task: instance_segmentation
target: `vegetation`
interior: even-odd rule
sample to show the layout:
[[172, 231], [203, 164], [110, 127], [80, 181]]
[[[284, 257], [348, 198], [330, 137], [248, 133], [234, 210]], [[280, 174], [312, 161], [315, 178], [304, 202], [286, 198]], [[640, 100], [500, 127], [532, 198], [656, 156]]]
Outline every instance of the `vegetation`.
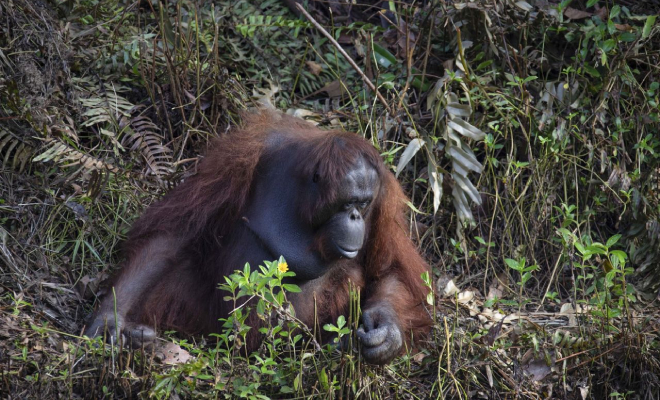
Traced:
[[[558, 3], [506, 0], [387, 2], [388, 10], [346, 2], [306, 2], [310, 16], [298, 15], [283, 0], [231, 1], [6, 0], [0, 4], [0, 391], [8, 398], [470, 398], [657, 398], [660, 394], [660, 344], [656, 293], [660, 288], [660, 129], [660, 7], [657, 1], [565, 0]], [[240, 271], [219, 284], [230, 298], [255, 295], [266, 324], [264, 345], [253, 355], [244, 352], [246, 310], [239, 309], [227, 320], [227, 329], [210, 339], [166, 333], [155, 349], [131, 350], [79, 336], [102, 283], [121, 261], [120, 245], [133, 221], [145, 207], [192, 172], [209, 141], [239, 121], [242, 109], [268, 105], [319, 123], [357, 132], [372, 141], [410, 194], [410, 232], [434, 270], [424, 278], [436, 294], [428, 299], [437, 320], [429, 343], [382, 368], [361, 363], [353, 332], [359, 321], [359, 293], [355, 293], [351, 315], [325, 327], [343, 344], [315, 342], [312, 327], [300, 326], [286, 302], [285, 260], [267, 261], [256, 272]]]

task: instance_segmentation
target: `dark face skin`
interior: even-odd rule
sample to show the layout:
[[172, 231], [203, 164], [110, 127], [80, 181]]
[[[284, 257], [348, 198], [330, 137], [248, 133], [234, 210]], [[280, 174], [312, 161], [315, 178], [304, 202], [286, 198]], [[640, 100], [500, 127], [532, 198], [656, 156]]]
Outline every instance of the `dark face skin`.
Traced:
[[[302, 280], [316, 279], [326, 273], [332, 262], [344, 258], [355, 258], [363, 247], [366, 231], [364, 219], [374, 198], [377, 196], [380, 183], [377, 171], [361, 159], [357, 160], [354, 167], [348, 172], [339, 185], [335, 201], [322, 209], [314, 217], [311, 225], [303, 221], [296, 206], [303, 195], [319, 193], [321, 183], [318, 176], [303, 177], [298, 180], [289, 178], [295, 169], [294, 161], [284, 155], [267, 161], [261, 170], [263, 174], [258, 177], [254, 190], [252, 203], [246, 216], [248, 227], [259, 239], [264, 247], [275, 259], [282, 255], [287, 261], [292, 271], [296, 273], [296, 278]], [[320, 238], [323, 255], [314, 249], [315, 243]]]
[[331, 216], [324, 221], [322, 229], [326, 239], [323, 244], [326, 251], [326, 256], [332, 259], [343, 258], [353, 259], [363, 247], [366, 231], [364, 219], [374, 198], [378, 195], [379, 181], [377, 172], [360, 158], [355, 166], [343, 179], [338, 191], [336, 201], [324, 210], [323, 214]]

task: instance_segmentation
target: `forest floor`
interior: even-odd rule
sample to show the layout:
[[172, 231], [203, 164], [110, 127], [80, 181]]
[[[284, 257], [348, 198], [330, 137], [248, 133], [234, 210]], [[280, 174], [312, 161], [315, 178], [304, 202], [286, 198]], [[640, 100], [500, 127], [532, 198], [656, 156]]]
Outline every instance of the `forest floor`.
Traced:
[[[372, 398], [377, 399], [482, 398], [655, 399], [660, 397], [660, 267], [660, 23], [660, 1], [522, 1], [504, 0], [393, 2], [305, 2], [308, 17], [300, 13], [292, 0], [237, 1], [7, 0], [0, 4], [0, 398]], [[435, 294], [429, 305], [436, 319], [431, 338], [421, 347], [381, 368], [364, 364], [353, 349], [264, 346], [255, 354], [240, 353], [240, 331], [219, 332], [216, 338], [189, 337], [162, 331], [155, 349], [126, 350], [80, 335], [103, 285], [122, 261], [120, 247], [131, 224], [148, 205], [193, 172], [210, 139], [239, 123], [241, 112], [255, 106], [273, 107], [319, 124], [359, 133], [373, 142], [410, 197], [410, 233], [431, 266]]]

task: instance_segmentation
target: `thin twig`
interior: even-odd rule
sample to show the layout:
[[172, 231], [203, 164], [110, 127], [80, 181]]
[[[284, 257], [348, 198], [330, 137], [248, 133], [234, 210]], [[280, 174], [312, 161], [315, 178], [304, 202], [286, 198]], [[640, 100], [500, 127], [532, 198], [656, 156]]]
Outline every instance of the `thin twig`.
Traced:
[[390, 115], [393, 115], [393, 111], [387, 103], [386, 99], [379, 93], [377, 89], [368, 77], [364, 73], [351, 57], [350, 57], [336, 40], [303, 8], [301, 4], [296, 3], [296, 6], [300, 11], [323, 35], [327, 37], [330, 41], [347, 60], [362, 78], [362, 79], [376, 96], [386, 109]]

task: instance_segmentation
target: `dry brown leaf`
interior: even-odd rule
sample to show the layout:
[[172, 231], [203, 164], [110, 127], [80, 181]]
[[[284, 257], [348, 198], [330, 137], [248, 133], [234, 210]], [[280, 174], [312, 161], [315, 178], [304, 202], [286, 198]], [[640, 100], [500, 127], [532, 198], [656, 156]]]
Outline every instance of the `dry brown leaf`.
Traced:
[[420, 365], [426, 356], [426, 354], [420, 352], [413, 356], [413, 360]]
[[483, 340], [486, 345], [491, 346], [492, 346], [497, 338], [500, 334], [503, 323], [505, 318], [503, 318], [497, 323], [492, 325], [488, 330], [488, 334], [483, 337]]
[[323, 67], [319, 64], [313, 61], [306, 61], [306, 64], [311, 73], [316, 76], [319, 76], [323, 69]]
[[321, 89], [318, 91], [323, 91], [327, 93], [328, 97], [332, 98], [341, 97], [343, 93], [345, 93], [344, 87], [341, 83], [341, 82], [336, 80], [327, 84]]
[[552, 367], [555, 361], [555, 357], [553, 355], [550, 360], [551, 364], [550, 366], [547, 365], [547, 361], [543, 358], [535, 358], [533, 349], [529, 349], [522, 358], [523, 370], [527, 375], [531, 376], [534, 381], [541, 381], [548, 375], [552, 372]]
[[604, 21], [606, 18], [608, 14], [608, 12], [607, 8], [603, 7], [597, 10], [595, 14], [597, 16], [602, 20]]
[[564, 15], [568, 18], [572, 20], [577, 20], [587, 18], [593, 15], [593, 14], [588, 12], [575, 9], [576, 8], [567, 7], [564, 12]]
[[470, 290], [466, 290], [458, 294], [457, 298], [457, 302], [461, 304], [465, 304], [469, 302], [475, 297], [475, 293]]
[[530, 12], [532, 9], [533, 11], [533, 6], [530, 4], [524, 1], [519, 1], [515, 3], [516, 6], [527, 12]]
[[508, 285], [508, 275], [504, 274], [505, 273], [501, 273], [496, 276], [496, 279], [494, 279], [489, 287], [489, 290], [487, 296], [487, 300], [492, 300], [496, 298], [502, 298], [505, 290]]
[[157, 344], [155, 350], [158, 358], [165, 364], [181, 364], [185, 363], [191, 359], [192, 357], [189, 352], [188, 352], [179, 346], [171, 342], [166, 342], [162, 344]]
[[459, 292], [459, 289], [455, 286], [454, 282], [449, 275], [443, 273], [436, 281], [436, 291], [439, 297], [449, 297], [454, 295]]

